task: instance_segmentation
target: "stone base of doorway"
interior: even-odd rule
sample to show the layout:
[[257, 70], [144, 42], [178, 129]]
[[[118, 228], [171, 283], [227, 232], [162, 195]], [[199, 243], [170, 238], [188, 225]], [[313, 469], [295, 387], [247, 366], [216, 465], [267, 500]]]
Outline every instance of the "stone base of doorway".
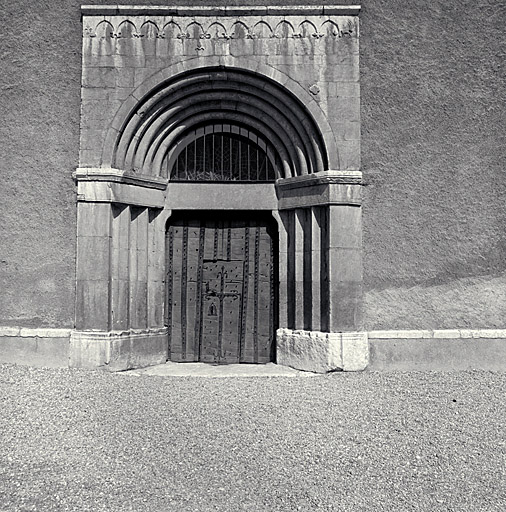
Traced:
[[277, 330], [276, 337], [276, 360], [278, 364], [309, 372], [324, 373], [335, 371], [362, 371], [368, 366], [369, 358], [369, 350], [367, 332], [328, 333], [316, 331], [294, 330], [282, 328]]
[[111, 371], [120, 371], [149, 366], [165, 363], [168, 357], [167, 344], [167, 328], [157, 329], [102, 332], [98, 331], [72, 331], [70, 336], [69, 359], [69, 367], [104, 369]]
[[225, 364], [215, 365], [207, 363], [186, 363], [172, 362], [168, 361], [167, 363], [160, 365], [124, 372], [126, 374], [138, 376], [144, 375], [166, 377], [199, 377], [216, 378], [239, 377], [309, 377], [319, 375], [315, 373], [306, 372], [273, 363], [261, 364]]

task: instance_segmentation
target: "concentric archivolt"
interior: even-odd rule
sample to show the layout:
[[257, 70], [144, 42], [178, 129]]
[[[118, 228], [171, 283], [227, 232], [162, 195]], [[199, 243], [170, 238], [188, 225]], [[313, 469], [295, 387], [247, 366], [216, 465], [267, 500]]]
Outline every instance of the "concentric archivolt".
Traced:
[[318, 127], [304, 105], [280, 85], [260, 75], [236, 69], [202, 68], [185, 73], [167, 81], [146, 95], [128, 115], [120, 128], [112, 156], [111, 167], [142, 174], [160, 176], [165, 172], [165, 162], [171, 151], [190, 131], [205, 124], [222, 123], [245, 126], [266, 138], [275, 147], [281, 163], [280, 178], [312, 173], [328, 169], [328, 159], [324, 143]]

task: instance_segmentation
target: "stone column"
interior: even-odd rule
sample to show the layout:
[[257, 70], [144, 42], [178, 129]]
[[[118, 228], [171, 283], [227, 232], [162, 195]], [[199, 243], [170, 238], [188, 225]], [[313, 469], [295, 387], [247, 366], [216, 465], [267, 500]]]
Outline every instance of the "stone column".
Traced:
[[322, 321], [322, 308], [324, 304], [322, 301], [322, 253], [321, 249], [322, 245], [321, 220], [322, 211], [321, 207], [316, 206], [311, 208], [311, 244], [310, 248], [311, 254], [311, 279], [310, 279], [312, 290], [311, 297], [312, 301], [311, 318], [311, 325], [310, 329], [316, 331], [321, 331], [326, 329], [325, 322]]
[[294, 271], [293, 275], [294, 283], [294, 292], [293, 299], [295, 312], [294, 319], [294, 329], [305, 329], [305, 313], [307, 309], [307, 301], [306, 297], [307, 291], [307, 285], [304, 280], [304, 262], [306, 254], [305, 246], [306, 216], [303, 209], [295, 209], [293, 213], [293, 263]]
[[111, 296], [112, 330], [123, 330], [128, 329], [130, 322], [129, 306], [130, 300], [129, 277], [130, 260], [129, 256], [130, 234], [130, 208], [126, 205], [113, 205], [112, 238], [111, 281]]
[[288, 326], [289, 291], [288, 284], [288, 217], [286, 212], [273, 211], [272, 214], [278, 225], [279, 256], [278, 263], [278, 272], [279, 286], [278, 290], [279, 312], [279, 326]]
[[130, 261], [130, 299], [129, 303], [130, 315], [130, 323], [129, 327], [133, 329], [147, 329], [147, 289], [148, 267], [148, 208], [131, 208], [130, 239], [129, 251]]
[[171, 212], [152, 209], [151, 208], [148, 229], [148, 328], [161, 328], [164, 324], [165, 281], [166, 270], [165, 259], [165, 226], [167, 219]]

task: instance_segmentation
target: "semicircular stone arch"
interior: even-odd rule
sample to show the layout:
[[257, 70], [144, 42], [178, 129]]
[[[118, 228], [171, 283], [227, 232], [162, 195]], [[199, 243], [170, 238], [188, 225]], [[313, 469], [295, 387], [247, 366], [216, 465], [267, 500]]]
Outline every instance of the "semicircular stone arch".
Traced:
[[[171, 145], [179, 139], [182, 131], [189, 131], [202, 121], [202, 116], [208, 116], [214, 123], [225, 122], [238, 122], [245, 127], [250, 126], [271, 140], [275, 140], [277, 153], [283, 163], [282, 177], [295, 176], [339, 168], [339, 158], [335, 140], [325, 115], [313, 98], [295, 82], [278, 71], [264, 65], [268, 69], [256, 70], [244, 69], [244, 61], [241, 68], [220, 66], [192, 67], [188, 61], [185, 67], [190, 69], [181, 70], [179, 65], [172, 66], [176, 72], [167, 77], [168, 69], [156, 73], [137, 88], [125, 101], [116, 114], [104, 142], [101, 167], [112, 167], [129, 172], [163, 176], [162, 165], [171, 150]], [[270, 77], [260, 71], [269, 72]]]

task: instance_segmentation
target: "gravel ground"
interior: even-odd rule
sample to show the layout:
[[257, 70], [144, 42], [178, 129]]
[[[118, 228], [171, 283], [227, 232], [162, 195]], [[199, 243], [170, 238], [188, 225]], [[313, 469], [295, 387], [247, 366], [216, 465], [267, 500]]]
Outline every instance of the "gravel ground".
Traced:
[[311, 511], [506, 511], [505, 373], [473, 372], [445, 373], [339, 373], [313, 378], [167, 378], [60, 369], [40, 369], [0, 364], [0, 510], [185, 511]]

